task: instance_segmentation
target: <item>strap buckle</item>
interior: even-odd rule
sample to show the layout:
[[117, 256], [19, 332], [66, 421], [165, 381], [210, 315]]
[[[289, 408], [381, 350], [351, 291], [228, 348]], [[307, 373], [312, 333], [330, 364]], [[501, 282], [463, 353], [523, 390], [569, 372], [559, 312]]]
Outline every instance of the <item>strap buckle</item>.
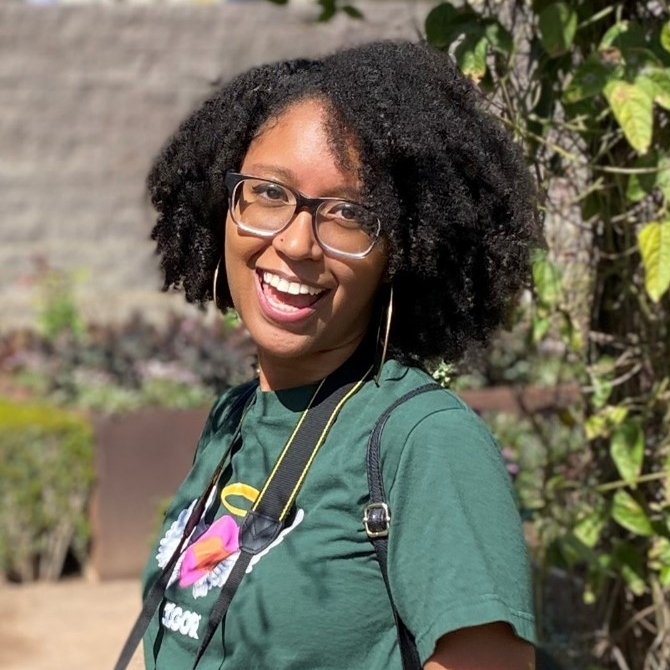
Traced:
[[389, 529], [391, 517], [388, 505], [384, 502], [374, 502], [367, 505], [364, 509], [363, 523], [368, 537], [372, 538], [387, 537], [389, 533]]

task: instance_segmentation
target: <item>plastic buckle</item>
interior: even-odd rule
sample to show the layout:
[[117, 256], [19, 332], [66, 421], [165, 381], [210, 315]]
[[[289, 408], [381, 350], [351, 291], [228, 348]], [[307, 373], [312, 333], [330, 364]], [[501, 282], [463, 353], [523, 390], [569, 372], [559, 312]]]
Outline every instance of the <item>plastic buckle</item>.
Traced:
[[388, 505], [384, 502], [375, 502], [367, 505], [364, 509], [363, 523], [367, 534], [369, 538], [387, 537], [389, 533], [389, 529], [391, 517]]

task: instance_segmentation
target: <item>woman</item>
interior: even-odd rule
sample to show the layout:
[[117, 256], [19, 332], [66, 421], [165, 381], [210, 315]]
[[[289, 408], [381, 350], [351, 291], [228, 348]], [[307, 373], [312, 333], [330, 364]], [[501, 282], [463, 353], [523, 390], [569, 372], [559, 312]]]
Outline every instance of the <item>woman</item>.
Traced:
[[[389, 592], [362, 516], [370, 497], [365, 449], [377, 420], [396, 400], [431, 381], [422, 366], [441, 358], [454, 362], [472, 345], [486, 342], [528, 277], [529, 252], [539, 239], [533, 184], [519, 151], [496, 123], [477, 108], [477, 93], [447, 58], [423, 45], [383, 41], [317, 60], [297, 60], [254, 68], [220, 89], [183, 123], [154, 164], [147, 183], [159, 217], [153, 232], [168, 287], [182, 287], [188, 301], [235, 308], [258, 349], [258, 387], [231, 390], [216, 402], [199, 443], [193, 467], [169, 508], [159, 545], [146, 566], [146, 595], [163, 570], [167, 583], [144, 639], [145, 667], [157, 670], [283, 668], [382, 670], [403, 667], [390, 595], [424, 669], [526, 670], [533, 667], [533, 620], [525, 549], [510, 484], [495, 443], [478, 418], [454, 395], [441, 389], [409, 399], [391, 410], [380, 440], [382, 487], [390, 509], [387, 568]], [[253, 534], [247, 524], [266, 495], [265, 485], [305, 411], [321, 403], [313, 397], [323, 379], [334, 388], [349, 384], [328, 428], [322, 419], [317, 432], [325, 435], [268, 541], [238, 566]]]

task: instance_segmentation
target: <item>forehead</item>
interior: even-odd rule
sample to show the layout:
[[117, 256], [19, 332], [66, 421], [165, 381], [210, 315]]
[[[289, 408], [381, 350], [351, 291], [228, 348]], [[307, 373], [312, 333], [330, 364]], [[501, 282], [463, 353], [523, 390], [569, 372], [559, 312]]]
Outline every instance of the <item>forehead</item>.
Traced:
[[338, 124], [332, 111], [324, 101], [310, 99], [293, 104], [264, 123], [250, 144], [241, 166], [242, 171], [252, 171], [256, 175], [284, 180], [288, 177], [292, 185], [298, 186], [307, 193], [315, 194], [310, 185], [331, 187], [337, 183], [358, 188], [360, 160], [353, 138], [341, 128], [343, 124]]

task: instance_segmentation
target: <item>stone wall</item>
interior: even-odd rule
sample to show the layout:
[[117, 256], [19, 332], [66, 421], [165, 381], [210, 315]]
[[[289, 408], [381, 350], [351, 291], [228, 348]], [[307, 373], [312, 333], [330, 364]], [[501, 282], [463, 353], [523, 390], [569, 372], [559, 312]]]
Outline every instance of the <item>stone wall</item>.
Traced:
[[318, 54], [380, 37], [416, 37], [428, 7], [414, 3], [378, 2], [359, 4], [369, 19], [357, 22], [342, 16], [326, 24], [314, 24], [304, 4], [277, 7], [268, 2], [247, 0], [214, 6], [36, 6], [0, 2], [0, 330], [34, 325], [39, 291], [35, 268], [40, 262], [72, 274], [77, 302], [86, 318], [100, 322], [121, 320], [138, 310], [153, 321], [183, 307], [181, 296], [161, 294], [156, 258], [148, 238], [153, 214], [144, 194], [143, 181], [151, 159], [181, 118], [210, 90], [211, 83], [265, 61]]

